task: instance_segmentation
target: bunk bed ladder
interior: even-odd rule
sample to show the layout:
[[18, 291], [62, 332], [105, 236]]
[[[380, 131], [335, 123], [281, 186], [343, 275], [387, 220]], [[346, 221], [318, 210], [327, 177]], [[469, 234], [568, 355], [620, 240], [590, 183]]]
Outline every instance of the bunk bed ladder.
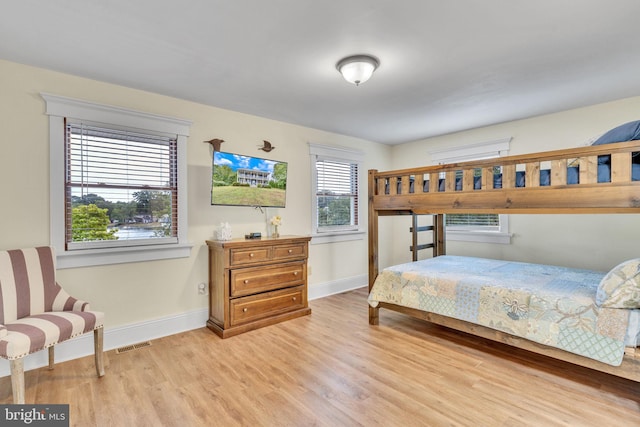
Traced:
[[[423, 215], [412, 213], [412, 225], [409, 230], [412, 234], [412, 244], [409, 249], [412, 253], [412, 261], [418, 261], [418, 251], [431, 248], [433, 249], [433, 257], [444, 255], [445, 251], [444, 226], [444, 215], [440, 214], [430, 215], [425, 215], [432, 217], [432, 225], [426, 225], [420, 226], [418, 220], [420, 216], [425, 216]], [[432, 231], [432, 242], [430, 243], [418, 244], [418, 233], [419, 233], [425, 231]]]

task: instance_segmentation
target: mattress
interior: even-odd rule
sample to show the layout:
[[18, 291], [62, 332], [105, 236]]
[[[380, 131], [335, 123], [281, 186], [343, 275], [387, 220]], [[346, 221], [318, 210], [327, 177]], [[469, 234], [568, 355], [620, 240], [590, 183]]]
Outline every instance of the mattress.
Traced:
[[381, 301], [434, 313], [477, 324], [616, 366], [622, 362], [625, 345], [637, 346], [640, 323], [640, 310], [615, 309], [598, 307], [594, 301], [599, 282], [607, 272], [602, 272], [545, 265], [459, 256], [442, 256], [385, 268], [376, 279], [368, 298], [369, 304], [375, 308]]

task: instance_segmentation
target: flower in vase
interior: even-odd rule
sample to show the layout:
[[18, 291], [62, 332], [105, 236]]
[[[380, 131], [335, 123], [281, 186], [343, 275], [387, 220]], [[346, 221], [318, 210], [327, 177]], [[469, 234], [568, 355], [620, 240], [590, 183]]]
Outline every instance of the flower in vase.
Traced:
[[281, 225], [282, 221], [282, 219], [280, 215], [276, 215], [272, 217], [270, 221], [272, 225], [277, 226]]

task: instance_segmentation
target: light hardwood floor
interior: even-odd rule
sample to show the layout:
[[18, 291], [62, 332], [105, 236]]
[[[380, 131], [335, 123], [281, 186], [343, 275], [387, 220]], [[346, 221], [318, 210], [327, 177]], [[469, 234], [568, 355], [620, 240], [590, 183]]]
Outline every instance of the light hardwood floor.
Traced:
[[[312, 315], [222, 340], [205, 328], [153, 341], [151, 346], [120, 354], [110, 351], [105, 354], [106, 376], [96, 378], [92, 357], [59, 364], [51, 372], [47, 368], [26, 372], [26, 401], [32, 403], [70, 403], [71, 425], [84, 426], [333, 426], [623, 426], [640, 425], [640, 384], [567, 364], [429, 324], [381, 309], [380, 326], [368, 326], [365, 289], [311, 301]], [[9, 378], [0, 378], [0, 403], [12, 403]]]

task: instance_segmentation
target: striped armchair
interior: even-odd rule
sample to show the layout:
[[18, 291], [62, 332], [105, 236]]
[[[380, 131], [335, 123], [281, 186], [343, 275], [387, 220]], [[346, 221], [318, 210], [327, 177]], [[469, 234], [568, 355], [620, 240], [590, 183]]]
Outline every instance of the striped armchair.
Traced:
[[104, 313], [89, 310], [89, 304], [69, 296], [56, 281], [55, 258], [52, 247], [38, 247], [20, 250], [0, 251], [0, 357], [10, 361], [12, 390], [14, 403], [19, 404], [24, 403], [25, 397], [24, 368], [23, 359], [26, 355], [49, 348], [49, 368], [53, 369], [54, 357], [54, 345], [85, 333], [94, 331], [95, 353], [95, 363], [98, 376], [104, 376], [103, 355], [103, 329]]

